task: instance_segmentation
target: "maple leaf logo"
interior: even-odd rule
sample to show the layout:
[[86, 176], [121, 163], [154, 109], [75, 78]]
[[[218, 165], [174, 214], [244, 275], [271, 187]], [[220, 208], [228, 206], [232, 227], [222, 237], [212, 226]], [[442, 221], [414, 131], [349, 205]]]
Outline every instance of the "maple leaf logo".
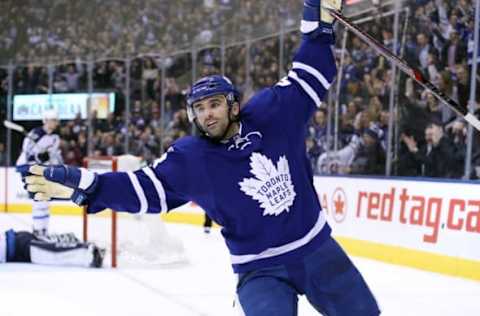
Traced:
[[337, 199], [334, 201], [335, 209], [335, 213], [340, 215], [344, 213], [344, 204], [343, 200], [342, 200], [340, 195], [337, 195]]
[[292, 206], [296, 195], [289, 170], [288, 161], [285, 156], [280, 157], [276, 167], [270, 159], [263, 155], [258, 153], [253, 153], [250, 157], [250, 172], [256, 177], [252, 178], [246, 178], [239, 183], [241, 191], [250, 196], [260, 203], [260, 207], [264, 209], [263, 216], [272, 215], [276, 216], [285, 211], [289, 211], [290, 206]]
[[335, 221], [339, 223], [344, 221], [346, 217], [347, 213], [348, 204], [347, 201], [347, 197], [344, 190], [341, 188], [336, 188], [333, 194], [332, 199], [334, 211], [333, 211], [332, 215]]

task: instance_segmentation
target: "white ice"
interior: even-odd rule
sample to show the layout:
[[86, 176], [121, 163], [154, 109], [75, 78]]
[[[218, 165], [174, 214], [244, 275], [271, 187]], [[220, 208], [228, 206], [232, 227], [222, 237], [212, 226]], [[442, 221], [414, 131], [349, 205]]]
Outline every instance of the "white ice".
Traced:
[[[232, 306], [234, 296], [235, 278], [231, 271], [228, 254], [219, 231], [214, 229], [210, 235], [205, 235], [200, 227], [180, 224], [167, 224], [168, 231], [184, 242], [189, 263], [159, 268], [117, 268], [90, 269], [40, 266], [31, 264], [0, 264], [0, 315], [5, 316], [98, 316], [102, 315], [127, 316], [171, 315], [176, 316], [214, 316], [237, 315]], [[375, 293], [385, 316], [432, 315], [480, 315], [480, 283], [354, 257], [354, 261]], [[20, 229], [30, 229], [30, 217], [26, 215], [0, 213], [0, 232], [9, 228]], [[80, 218], [70, 216], [54, 216], [51, 223], [52, 231], [59, 232], [72, 231], [80, 235]], [[299, 316], [318, 315], [302, 297], [299, 304]]]

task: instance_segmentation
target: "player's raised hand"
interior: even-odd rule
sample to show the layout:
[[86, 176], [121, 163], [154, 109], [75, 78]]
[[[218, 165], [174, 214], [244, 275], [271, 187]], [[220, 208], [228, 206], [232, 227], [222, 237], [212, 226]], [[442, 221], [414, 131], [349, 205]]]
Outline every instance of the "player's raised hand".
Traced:
[[54, 199], [70, 199], [74, 193], [74, 189], [73, 189], [61, 184], [47, 180], [43, 175], [46, 167], [35, 165], [30, 167], [29, 171], [32, 175], [25, 177], [26, 188], [28, 192], [32, 194], [34, 199], [38, 201], [48, 201]]
[[328, 9], [331, 9], [340, 11], [342, 6], [342, 0], [322, 0], [320, 1], [321, 9], [321, 15], [320, 20], [323, 22], [331, 24], [334, 20], [334, 17], [329, 13]]
[[303, 18], [301, 24], [301, 30], [303, 34], [307, 35], [308, 38], [315, 38], [319, 35], [324, 34], [333, 34], [333, 23], [335, 19], [333, 15], [332, 15], [329, 10], [340, 11], [342, 6], [342, 0], [304, 0], [304, 5]]

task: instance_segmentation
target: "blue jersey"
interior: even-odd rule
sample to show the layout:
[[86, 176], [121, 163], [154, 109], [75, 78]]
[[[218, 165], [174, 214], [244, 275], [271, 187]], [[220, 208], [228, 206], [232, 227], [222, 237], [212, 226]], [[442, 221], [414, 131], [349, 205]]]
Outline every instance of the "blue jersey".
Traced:
[[205, 137], [186, 137], [179, 140], [159, 159], [151, 166], [134, 172], [122, 173], [108, 173], [99, 175], [97, 189], [89, 198], [88, 212], [96, 212], [108, 207], [119, 211], [159, 213], [168, 211], [192, 200], [203, 208], [212, 219], [222, 226], [222, 233], [230, 252], [234, 272], [241, 273], [259, 268], [296, 261], [314, 249], [330, 235], [330, 230], [313, 184], [313, 174], [306, 153], [305, 138], [308, 122], [315, 109], [319, 107], [336, 73], [335, 63], [331, 48], [333, 40], [332, 35], [325, 34], [313, 39], [304, 39], [294, 59], [293, 66], [287, 77], [274, 86], [258, 93], [241, 109], [239, 133], [226, 142], [214, 142]]

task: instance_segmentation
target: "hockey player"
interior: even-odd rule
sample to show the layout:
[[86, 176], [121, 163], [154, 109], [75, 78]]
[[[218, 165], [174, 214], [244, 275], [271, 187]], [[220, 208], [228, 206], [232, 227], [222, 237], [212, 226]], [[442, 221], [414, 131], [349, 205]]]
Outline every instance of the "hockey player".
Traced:
[[[43, 126], [32, 129], [25, 138], [23, 142], [22, 151], [16, 163], [18, 171], [23, 174], [28, 169], [30, 165], [35, 164], [50, 165], [63, 163], [61, 152], [59, 147], [60, 143], [59, 137], [55, 132], [58, 125], [58, 116], [56, 110], [45, 110], [43, 113]], [[47, 201], [33, 201], [32, 206], [32, 212], [33, 230], [34, 234], [43, 235], [47, 234], [50, 215], [49, 212], [49, 205]]]
[[[354, 315], [370, 316], [379, 314], [379, 309], [375, 299], [361, 275], [341, 248], [331, 236], [331, 231], [321, 207], [314, 187], [311, 167], [307, 157], [304, 139], [308, 122], [315, 109], [319, 107], [336, 74], [335, 61], [330, 47], [334, 42], [331, 14], [322, 8], [319, 0], [305, 0], [301, 30], [305, 37], [294, 59], [292, 68], [287, 77], [272, 87], [259, 92], [240, 109], [239, 93], [227, 78], [220, 76], [202, 78], [194, 84], [188, 96], [187, 108], [190, 119], [203, 134], [199, 137], [185, 137], [173, 144], [164, 155], [152, 165], [135, 172], [95, 174], [86, 170], [64, 166], [48, 167], [34, 166], [29, 170], [36, 175], [27, 177], [28, 190], [35, 194], [35, 199], [67, 198], [87, 206], [88, 212], [93, 213], [109, 208], [120, 211], [140, 212], [165, 212], [192, 200], [202, 207], [211, 218], [222, 227], [222, 234], [228, 247], [234, 272], [238, 275], [237, 293], [240, 307], [247, 316], [281, 315], [296, 315], [298, 295], [305, 295], [314, 308], [322, 314], [339, 316]], [[339, 9], [341, 0], [323, 0], [321, 4]]]
[[0, 263], [19, 262], [31, 263], [48, 265], [67, 266], [90, 267], [101, 267], [103, 262], [105, 251], [92, 243], [82, 243], [72, 234], [46, 235], [40, 236], [24, 231], [15, 232], [11, 229], [0, 233]]

